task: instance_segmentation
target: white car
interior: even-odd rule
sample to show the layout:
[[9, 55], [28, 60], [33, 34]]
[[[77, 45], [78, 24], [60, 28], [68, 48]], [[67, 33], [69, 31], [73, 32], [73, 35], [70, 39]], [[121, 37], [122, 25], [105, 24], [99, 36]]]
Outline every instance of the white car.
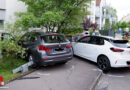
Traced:
[[98, 67], [103, 70], [103, 71], [108, 70], [112, 67], [130, 67], [130, 45], [129, 45], [127, 40], [118, 40], [111, 37], [99, 36], [87, 36], [85, 37], [84, 37], [75, 42], [72, 42], [72, 44], [74, 55], [75, 55], [79, 56], [88, 60], [90, 60], [97, 63]]

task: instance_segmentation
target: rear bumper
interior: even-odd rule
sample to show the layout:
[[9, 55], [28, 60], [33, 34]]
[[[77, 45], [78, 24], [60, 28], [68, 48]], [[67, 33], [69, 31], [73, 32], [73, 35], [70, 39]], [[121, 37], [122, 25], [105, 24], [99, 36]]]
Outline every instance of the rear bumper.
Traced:
[[110, 66], [115, 67], [130, 67], [130, 59], [118, 59], [117, 61], [113, 62], [114, 63]]
[[71, 54], [67, 55], [59, 55], [54, 57], [42, 58], [41, 62], [40, 60], [40, 65], [42, 66], [52, 64], [64, 62], [66, 62], [72, 59], [73, 55]]

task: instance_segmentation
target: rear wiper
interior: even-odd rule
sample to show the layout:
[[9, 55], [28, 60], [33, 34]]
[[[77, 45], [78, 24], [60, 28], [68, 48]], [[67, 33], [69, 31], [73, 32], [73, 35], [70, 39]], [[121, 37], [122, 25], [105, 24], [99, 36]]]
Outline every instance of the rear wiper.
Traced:
[[129, 48], [130, 48], [130, 46], [126, 47]]

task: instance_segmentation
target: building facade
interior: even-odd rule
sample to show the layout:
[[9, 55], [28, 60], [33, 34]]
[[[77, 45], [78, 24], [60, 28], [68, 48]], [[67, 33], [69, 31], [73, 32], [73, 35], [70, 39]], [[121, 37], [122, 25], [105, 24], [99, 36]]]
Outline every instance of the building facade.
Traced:
[[6, 3], [5, 0], [0, 0], [0, 29], [2, 29], [4, 24], [5, 18], [6, 7]]
[[3, 29], [5, 23], [8, 22], [12, 22], [12, 23], [16, 20], [15, 13], [16, 12], [23, 12], [27, 10], [27, 6], [22, 2], [18, 0], [0, 0], [0, 29]]
[[97, 23], [98, 25], [98, 29], [100, 29], [104, 28], [105, 22], [106, 6], [106, 0], [92, 0], [90, 4], [90, 8], [88, 9], [91, 13], [91, 14], [86, 16], [89, 18], [90, 18], [91, 22], [93, 23]]
[[128, 22], [126, 23], [130, 22], [130, 14], [127, 15], [123, 17], [122, 18], [120, 21], [121, 22]]

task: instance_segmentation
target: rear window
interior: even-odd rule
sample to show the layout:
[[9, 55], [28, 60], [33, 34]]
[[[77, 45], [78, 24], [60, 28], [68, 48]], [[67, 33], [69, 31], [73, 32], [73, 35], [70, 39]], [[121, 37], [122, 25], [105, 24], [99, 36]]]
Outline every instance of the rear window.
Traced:
[[59, 43], [68, 42], [68, 38], [67, 40], [66, 37], [62, 35], [46, 35], [41, 37], [42, 39], [42, 41], [43, 39], [45, 43]]
[[124, 48], [130, 48], [130, 43], [129, 45], [128, 40], [111, 40], [113, 45], [117, 47]]

